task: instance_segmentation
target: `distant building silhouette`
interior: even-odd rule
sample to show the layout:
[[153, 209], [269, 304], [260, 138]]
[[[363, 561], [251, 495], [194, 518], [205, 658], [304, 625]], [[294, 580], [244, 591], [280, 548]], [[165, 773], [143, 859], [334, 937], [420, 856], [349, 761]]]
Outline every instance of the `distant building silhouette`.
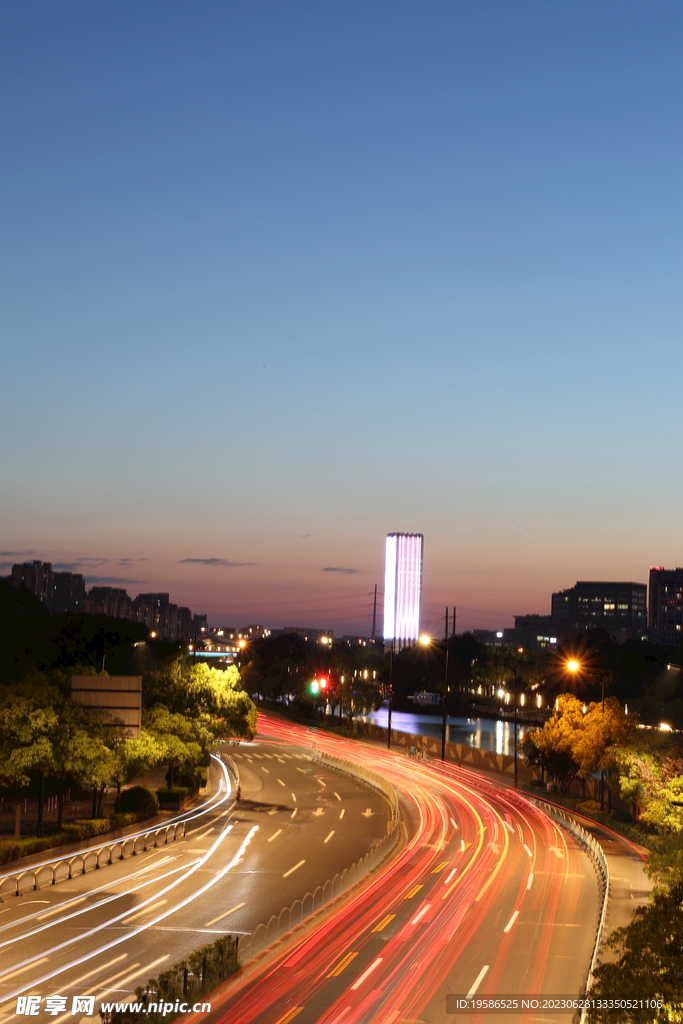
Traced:
[[638, 637], [645, 635], [647, 630], [647, 584], [620, 582], [579, 581], [571, 588], [552, 594], [552, 627], [555, 635], [563, 639], [568, 639], [595, 629], [603, 629], [617, 638]]
[[649, 636], [656, 642], [671, 646], [679, 646], [683, 638], [683, 568], [668, 569], [658, 566], [650, 568], [648, 620]]

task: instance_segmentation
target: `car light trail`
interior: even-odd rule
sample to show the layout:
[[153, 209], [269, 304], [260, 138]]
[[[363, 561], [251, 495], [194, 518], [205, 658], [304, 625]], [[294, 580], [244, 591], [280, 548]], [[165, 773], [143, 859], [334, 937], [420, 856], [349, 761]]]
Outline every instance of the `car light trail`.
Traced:
[[[301, 1013], [307, 1024], [367, 1024], [419, 1018], [448, 978], [451, 991], [496, 992], [501, 978], [523, 976], [517, 962], [522, 956], [530, 991], [541, 992], [547, 979], [556, 924], [583, 884], [591, 884], [597, 919], [597, 886], [586, 856], [560, 831], [560, 841], [550, 820], [518, 792], [500, 789], [461, 767], [437, 761], [417, 761], [371, 746], [364, 746], [260, 714], [259, 730], [283, 745], [317, 749], [379, 772], [399, 790], [412, 833], [400, 851], [378, 872], [365, 878], [291, 948], [273, 956], [213, 994], [213, 1024], [280, 1024]], [[471, 963], [472, 952], [484, 935], [486, 952], [478, 962]], [[530, 941], [512, 947], [513, 937], [525, 933]], [[182, 1024], [199, 1024], [200, 1017], [189, 1013]], [[349, 974], [349, 986], [339, 990], [339, 982]], [[535, 870], [541, 880], [530, 893]], [[527, 918], [535, 922], [530, 933], [525, 932]], [[549, 851], [554, 845], [564, 856]]]

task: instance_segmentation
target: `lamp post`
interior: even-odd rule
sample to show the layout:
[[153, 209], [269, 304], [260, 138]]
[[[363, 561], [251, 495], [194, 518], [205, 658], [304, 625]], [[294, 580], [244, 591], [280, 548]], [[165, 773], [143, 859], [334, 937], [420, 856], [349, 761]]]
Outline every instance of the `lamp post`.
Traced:
[[[566, 663], [566, 670], [572, 674], [576, 674], [582, 671], [589, 672], [576, 658], [570, 658]], [[601, 712], [603, 716], [603, 724], [604, 726], [605, 703], [605, 670], [598, 670], [601, 687]], [[604, 769], [601, 769], [600, 782], [600, 803], [601, 809], [604, 809], [604, 792], [605, 774]]]

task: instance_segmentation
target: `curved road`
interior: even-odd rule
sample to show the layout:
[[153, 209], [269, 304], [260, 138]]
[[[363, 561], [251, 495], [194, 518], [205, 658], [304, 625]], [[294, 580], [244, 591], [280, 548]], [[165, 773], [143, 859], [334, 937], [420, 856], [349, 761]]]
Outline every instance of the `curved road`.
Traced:
[[[343, 1024], [428, 1022], [434, 1024], [470, 1019], [446, 1014], [446, 995], [581, 994], [600, 908], [596, 874], [583, 848], [519, 794], [495, 789], [482, 778], [451, 765], [418, 760], [295, 726], [268, 715], [259, 715], [259, 734], [282, 744], [282, 750], [319, 748], [339, 757], [350, 757], [384, 775], [401, 793], [409, 841], [388, 866], [365, 881], [314, 929], [265, 960], [263, 966], [252, 965], [214, 994], [213, 1024]], [[486, 1020], [513, 1022], [516, 1016], [488, 1014]], [[188, 1015], [186, 1023], [207, 1019]], [[544, 1020], [527, 1013], [525, 1020]]]
[[[235, 753], [241, 769], [243, 798], [235, 807], [228, 774], [217, 759], [212, 768], [218, 791], [185, 816], [188, 831], [184, 838], [97, 870], [7, 899], [0, 906], [0, 1022], [12, 1020], [18, 995], [41, 996], [40, 1018], [58, 1023], [73, 1019], [70, 1013], [72, 995], [95, 995], [96, 1001], [125, 1000], [135, 988], [200, 946], [228, 933], [248, 932], [295, 899], [360, 858], [386, 830], [387, 808], [384, 800], [359, 783], [312, 763], [309, 757], [258, 742], [241, 745]], [[66, 997], [67, 1009], [53, 1016], [46, 1013], [46, 997]]]

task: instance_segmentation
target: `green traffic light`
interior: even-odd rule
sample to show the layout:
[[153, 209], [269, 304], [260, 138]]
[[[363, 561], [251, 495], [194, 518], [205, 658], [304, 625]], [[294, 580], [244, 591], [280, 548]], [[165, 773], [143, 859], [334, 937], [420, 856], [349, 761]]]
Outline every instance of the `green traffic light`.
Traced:
[[311, 692], [315, 694], [319, 693], [319, 684], [317, 681], [313, 681], [310, 685]]

